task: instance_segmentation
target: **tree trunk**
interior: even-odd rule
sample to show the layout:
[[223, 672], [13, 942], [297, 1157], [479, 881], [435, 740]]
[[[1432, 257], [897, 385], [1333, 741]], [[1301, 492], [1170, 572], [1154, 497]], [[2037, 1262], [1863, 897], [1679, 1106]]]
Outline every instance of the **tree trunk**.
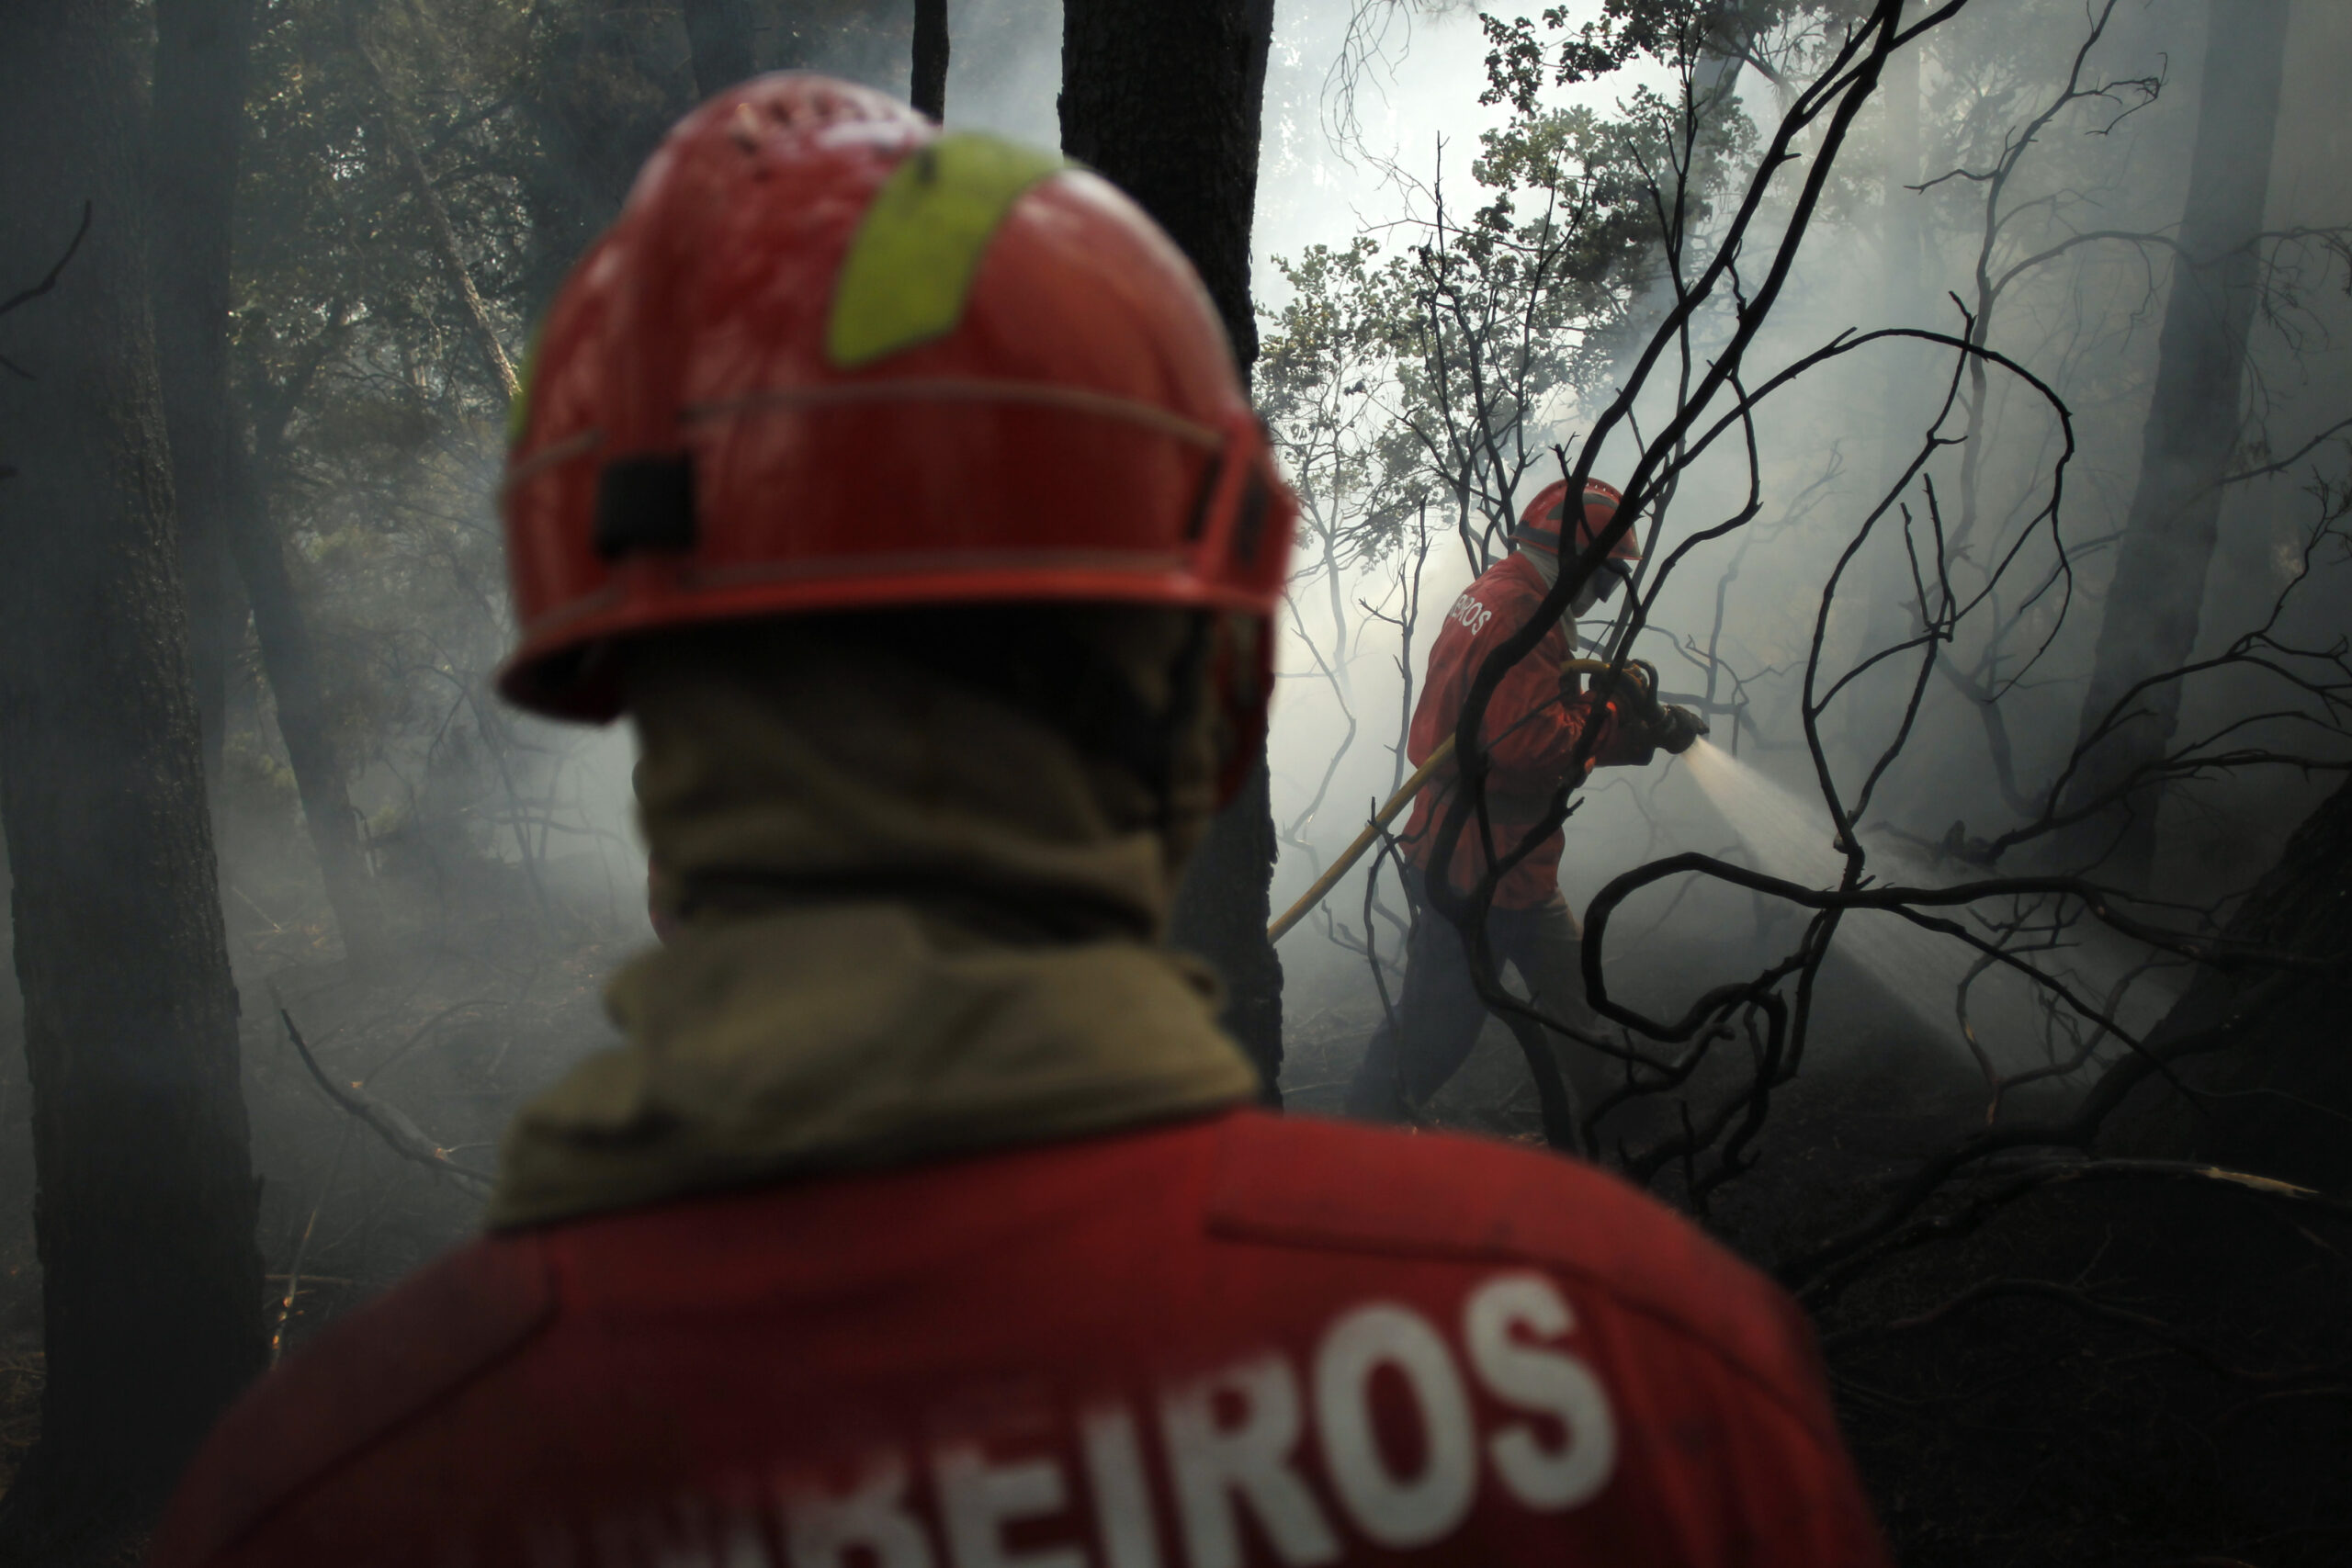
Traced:
[[1170, 6], [1159, 0], [1066, 0], [1062, 87], [1057, 102], [1064, 151], [1118, 184], [1163, 226], [1193, 262], [1220, 311], [1245, 374], [1256, 357], [1257, 333], [1250, 290], [1250, 231], [1254, 210], [1263, 89], [1272, 22], [1272, 0], [1199, 0]]
[[188, 651], [207, 779], [218, 779], [235, 604], [227, 572], [223, 515], [229, 502], [231, 454], [236, 435], [230, 393], [228, 344], [232, 225], [254, 0], [157, 0], [157, 43], [147, 144], [153, 302], [157, 365], [168, 434], [189, 630]]
[[231, 982], [205, 796], [141, 243], [133, 129], [141, 122], [131, 0], [12, 0], [0, 13], [0, 272], [7, 291], [40, 281], [88, 213], [87, 232], [48, 291], [0, 320], [6, 355], [25, 375], [0, 373], [0, 809], [13, 874], [14, 959], [23, 995], [48, 1355], [40, 1438], [0, 1508], [0, 1562], [70, 1562], [103, 1534], [135, 1527], [162, 1498], [212, 1418], [266, 1359], [254, 1181], [238, 1075], [237, 1000]]
[[[2168, 681], [2133, 696], [2134, 685], [2188, 662], [2193, 649], [2216, 538], [2223, 479], [2240, 434], [2240, 387], [2259, 278], [2256, 243], [2262, 224], [2275, 132], [2289, 8], [2287, 0], [2209, 0], [2207, 51], [2199, 98], [2199, 118], [2139, 474], [2107, 600], [2081, 723], [2080, 743], [2087, 744], [2120, 701], [2131, 716], [2086, 758], [2070, 789], [2069, 807], [2087, 805], [2120, 788], [2164, 756], [2178, 709], [2179, 683]], [[2144, 886], [2154, 856], [2158, 791], [2145, 788], [2097, 826], [2097, 843], [2116, 842], [2105, 874], [2126, 886]]]
[[[1928, 197], [1915, 188], [1923, 181], [1921, 44], [1916, 43], [1890, 54], [1880, 79], [1879, 96], [1885, 116], [1884, 199], [1881, 214], [1883, 318], [1890, 324], [1920, 325], [1932, 316], [1927, 302], [1937, 296], [1926, 284], [1931, 259], [1924, 231]], [[1883, 417], [1890, 451], [1882, 466], [1889, 481], [1917, 452], [1932, 403], [1928, 355], [1904, 348], [1883, 354]]]
[[747, 0], [681, 0], [682, 15], [690, 43], [697, 96], [707, 100], [721, 91], [751, 77], [755, 72], [752, 19]]
[[335, 746], [312, 641], [287, 567], [282, 543], [271, 523], [266, 496], [250, 460], [239, 456], [235, 504], [228, 511], [229, 545], [253, 611], [256, 637], [311, 839], [352, 970], [364, 976], [379, 973], [388, 956], [380, 903], [362, 852], [343, 766]]
[[[188, 575], [189, 643], [209, 778], [217, 774], [232, 591], [228, 573], [232, 561], [254, 612], [263, 658], [330, 902], [354, 969], [372, 972], [384, 958], [381, 914], [359, 850], [341, 768], [332, 746], [308, 633], [239, 437], [230, 389], [228, 342], [232, 221], [254, 0], [159, 0], [156, 80], [151, 120], [150, 185], [156, 222], [151, 250], [157, 351], [181, 521], [182, 561]], [[434, 195], [404, 131], [396, 139], [428, 199]]]
[[2352, 1145], [2343, 1131], [2352, 1113], [2352, 1051], [2346, 1047], [2346, 991], [2352, 988], [2352, 781], [2347, 781], [2294, 832], [2281, 854], [2225, 929], [2226, 941], [2329, 962], [2330, 968], [2280, 977], [2277, 969], [2251, 965], [2233, 973], [2204, 971], [2150, 1038], [2152, 1045], [2222, 1025], [2222, 1048], [2174, 1065], [2170, 1079], [2152, 1078], [2113, 1121], [2102, 1152], [2152, 1156], [2198, 1158], [2342, 1193], [2352, 1190]]
[[946, 0], [914, 0], [910, 100], [913, 107], [935, 120], [944, 119], [946, 80], [949, 63], [950, 49]]
[[1248, 774], [1238, 795], [1212, 822], [1180, 886], [1172, 910], [1170, 942], [1209, 959], [1229, 992], [1221, 1021], [1261, 1071], [1262, 1098], [1269, 1105], [1281, 1105], [1279, 1080], [1283, 1061], [1283, 968], [1266, 930], [1272, 919], [1271, 884], [1278, 846], [1271, 814], [1269, 770], [1262, 757]]
[[[1064, 150], [1120, 185], [1162, 224], [1193, 261], [1219, 310], [1245, 373], [1254, 360], [1258, 339], [1250, 291], [1250, 262], [1264, 81], [1272, 25], [1272, 0], [1201, 0], [1176, 6], [1159, 0], [1066, 0], [1062, 91], [1058, 102]], [[1282, 1055], [1282, 968], [1266, 934], [1275, 844], [1266, 767], [1261, 759], [1238, 798], [1212, 824], [1176, 900], [1172, 940], [1206, 956], [1230, 990], [1226, 1023], [1260, 1068], [1269, 1100], [1277, 1101]]]
[[[1877, 94], [1885, 116], [1883, 176], [1885, 187], [1879, 225], [1882, 256], [1881, 325], [1916, 325], [1928, 323], [1921, 284], [1929, 254], [1921, 230], [1926, 197], [1909, 188], [1921, 183], [1920, 45], [1916, 43], [1889, 56]], [[1910, 344], [1890, 343], [1873, 349], [1881, 372], [1873, 465], [1860, 473], [1855, 520], [1894, 484], [1918, 452], [1933, 409], [1936, 369], [1928, 355]], [[1913, 636], [1919, 624], [1916, 591], [1900, 535], [1901, 514], [1891, 513], [1860, 558], [1848, 591], [1865, 606], [1857, 661]], [[1838, 741], [1849, 757], [1874, 757], [1886, 739], [1872, 722], [1877, 702], [1850, 700], [1841, 705]], [[1898, 660], [1883, 664], [1854, 694], [1876, 698], [1906, 677]], [[1910, 499], [1914, 516], [1921, 512], [1916, 490]]]

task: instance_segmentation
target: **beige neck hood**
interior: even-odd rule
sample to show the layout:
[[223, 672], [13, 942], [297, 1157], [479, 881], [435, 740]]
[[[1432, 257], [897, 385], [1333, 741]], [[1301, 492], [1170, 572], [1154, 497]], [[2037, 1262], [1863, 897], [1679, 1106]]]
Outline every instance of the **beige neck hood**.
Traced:
[[[670, 944], [626, 966], [606, 994], [627, 1043], [593, 1057], [524, 1110], [507, 1135], [488, 1220], [494, 1228], [529, 1224], [800, 1173], [860, 1168], [1077, 1135], [1207, 1111], [1253, 1096], [1256, 1074], [1216, 1023], [1216, 988], [1204, 968], [1159, 945], [1174, 876], [1211, 804], [1203, 761], [1181, 751], [1166, 803], [1008, 700], [944, 680], [919, 660], [782, 629], [684, 641], [632, 661], [631, 702], [644, 748], [637, 779], [642, 824], [683, 919]], [[1155, 702], [1178, 655], [1176, 616], [1101, 612], [1078, 621]]]

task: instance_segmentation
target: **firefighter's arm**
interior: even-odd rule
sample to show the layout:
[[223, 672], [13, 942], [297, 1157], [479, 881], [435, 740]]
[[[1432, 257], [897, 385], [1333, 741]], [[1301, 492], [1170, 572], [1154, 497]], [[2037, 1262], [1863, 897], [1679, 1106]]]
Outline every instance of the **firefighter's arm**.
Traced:
[[1547, 642], [1507, 673], [1489, 705], [1485, 730], [1489, 739], [1493, 784], [1514, 793], [1542, 794], [1556, 788], [1581, 769], [1605, 761], [1619, 725], [1611, 708], [1585, 694], [1566, 695], [1561, 692], [1555, 658]]

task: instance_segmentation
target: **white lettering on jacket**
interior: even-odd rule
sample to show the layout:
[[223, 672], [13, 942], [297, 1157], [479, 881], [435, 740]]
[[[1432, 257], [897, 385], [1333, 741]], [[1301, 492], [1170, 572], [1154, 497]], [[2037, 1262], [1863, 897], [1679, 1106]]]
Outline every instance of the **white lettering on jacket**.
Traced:
[[[1246, 1500], [1284, 1562], [1295, 1565], [1335, 1562], [1341, 1550], [1308, 1488], [1291, 1464], [1302, 1425], [1296, 1378], [1287, 1359], [1270, 1352], [1170, 1391], [1162, 1401], [1162, 1422], [1192, 1568], [1241, 1568], [1243, 1558], [1237, 1513]], [[1219, 1420], [1218, 1405], [1238, 1397], [1243, 1414], [1230, 1425]]]
[[614, 1554], [616, 1541], [641, 1537], [608, 1517], [582, 1532], [580, 1555], [552, 1550], [548, 1562], [684, 1568], [1249, 1568], [1253, 1562], [1307, 1566], [1346, 1560], [1351, 1540], [1396, 1552], [1432, 1546], [1459, 1532], [1478, 1503], [1482, 1473], [1492, 1477], [1487, 1504], [1553, 1515], [1589, 1504], [1610, 1485], [1619, 1460], [1617, 1421], [1601, 1379], [1564, 1342], [1577, 1329], [1576, 1313], [1550, 1277], [1515, 1270], [1482, 1279], [1463, 1298], [1456, 1324], [1442, 1326], [1419, 1308], [1394, 1301], [1362, 1302], [1333, 1317], [1302, 1362], [1267, 1348], [1159, 1390], [1152, 1434], [1125, 1397], [1080, 1405], [1058, 1437], [1028, 1431], [1016, 1450], [968, 1438], [932, 1446], [921, 1475], [908, 1462], [915, 1446], [874, 1454], [842, 1484], [785, 1483], [775, 1495], [777, 1560], [741, 1520], [691, 1498], [674, 1500], [667, 1517], [709, 1524], [670, 1533], [659, 1552]]
[[933, 1557], [927, 1530], [907, 1506], [908, 1470], [904, 1458], [888, 1453], [872, 1461], [847, 1496], [802, 1490], [787, 1496], [786, 1504], [786, 1539], [791, 1568], [848, 1568], [858, 1557], [879, 1563], [880, 1568], [931, 1568]]
[[1021, 1553], [1007, 1550], [1004, 1535], [1008, 1524], [1056, 1515], [1065, 1508], [1065, 1483], [1058, 1464], [1045, 1457], [1000, 1465], [988, 1460], [977, 1444], [967, 1443], [942, 1447], [933, 1457], [933, 1475], [953, 1562], [960, 1568], [1085, 1568], [1085, 1553], [1075, 1544]]
[[1498, 1429], [1488, 1439], [1488, 1452], [1499, 1479], [1515, 1498], [1532, 1510], [1569, 1509], [1589, 1500], [1605, 1485], [1615, 1469], [1616, 1432], [1611, 1406], [1598, 1379], [1579, 1359], [1519, 1337], [1521, 1329], [1541, 1340], [1555, 1339], [1574, 1327], [1573, 1312], [1548, 1279], [1537, 1274], [1497, 1278], [1472, 1293], [1464, 1305], [1463, 1335], [1473, 1367], [1482, 1384], [1501, 1402], [1523, 1411], [1548, 1415], [1560, 1423], [1564, 1434], [1555, 1447], [1547, 1447], [1529, 1424], [1514, 1423]]
[[[1357, 1526], [1375, 1543], [1399, 1550], [1426, 1545], [1452, 1533], [1467, 1515], [1476, 1490], [1477, 1461], [1470, 1404], [1445, 1341], [1425, 1318], [1401, 1304], [1372, 1303], [1344, 1314], [1325, 1336], [1317, 1355], [1315, 1380], [1317, 1428], [1332, 1483]], [[1385, 1365], [1401, 1373], [1416, 1407], [1423, 1456], [1418, 1475], [1393, 1474], [1378, 1443], [1371, 1410], [1372, 1375]]]
[[1108, 1404], [1088, 1409], [1080, 1421], [1089, 1484], [1092, 1495], [1104, 1568], [1160, 1568], [1155, 1515], [1133, 1416], [1123, 1405]]
[[1475, 637], [1481, 633], [1493, 618], [1493, 613], [1468, 592], [1464, 592], [1454, 602], [1448, 614], [1448, 620], [1460, 624]]

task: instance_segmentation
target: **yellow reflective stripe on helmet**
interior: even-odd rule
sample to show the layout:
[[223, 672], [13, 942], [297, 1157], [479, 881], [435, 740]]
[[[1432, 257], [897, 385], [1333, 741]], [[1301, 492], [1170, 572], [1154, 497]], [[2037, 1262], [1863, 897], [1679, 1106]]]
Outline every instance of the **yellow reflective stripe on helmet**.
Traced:
[[996, 229], [1027, 188], [1069, 165], [1059, 156], [983, 134], [959, 133], [943, 137], [910, 155], [881, 186], [861, 222], [836, 281], [827, 335], [827, 355], [838, 368], [855, 368], [954, 330], [962, 315], [973, 277]]

